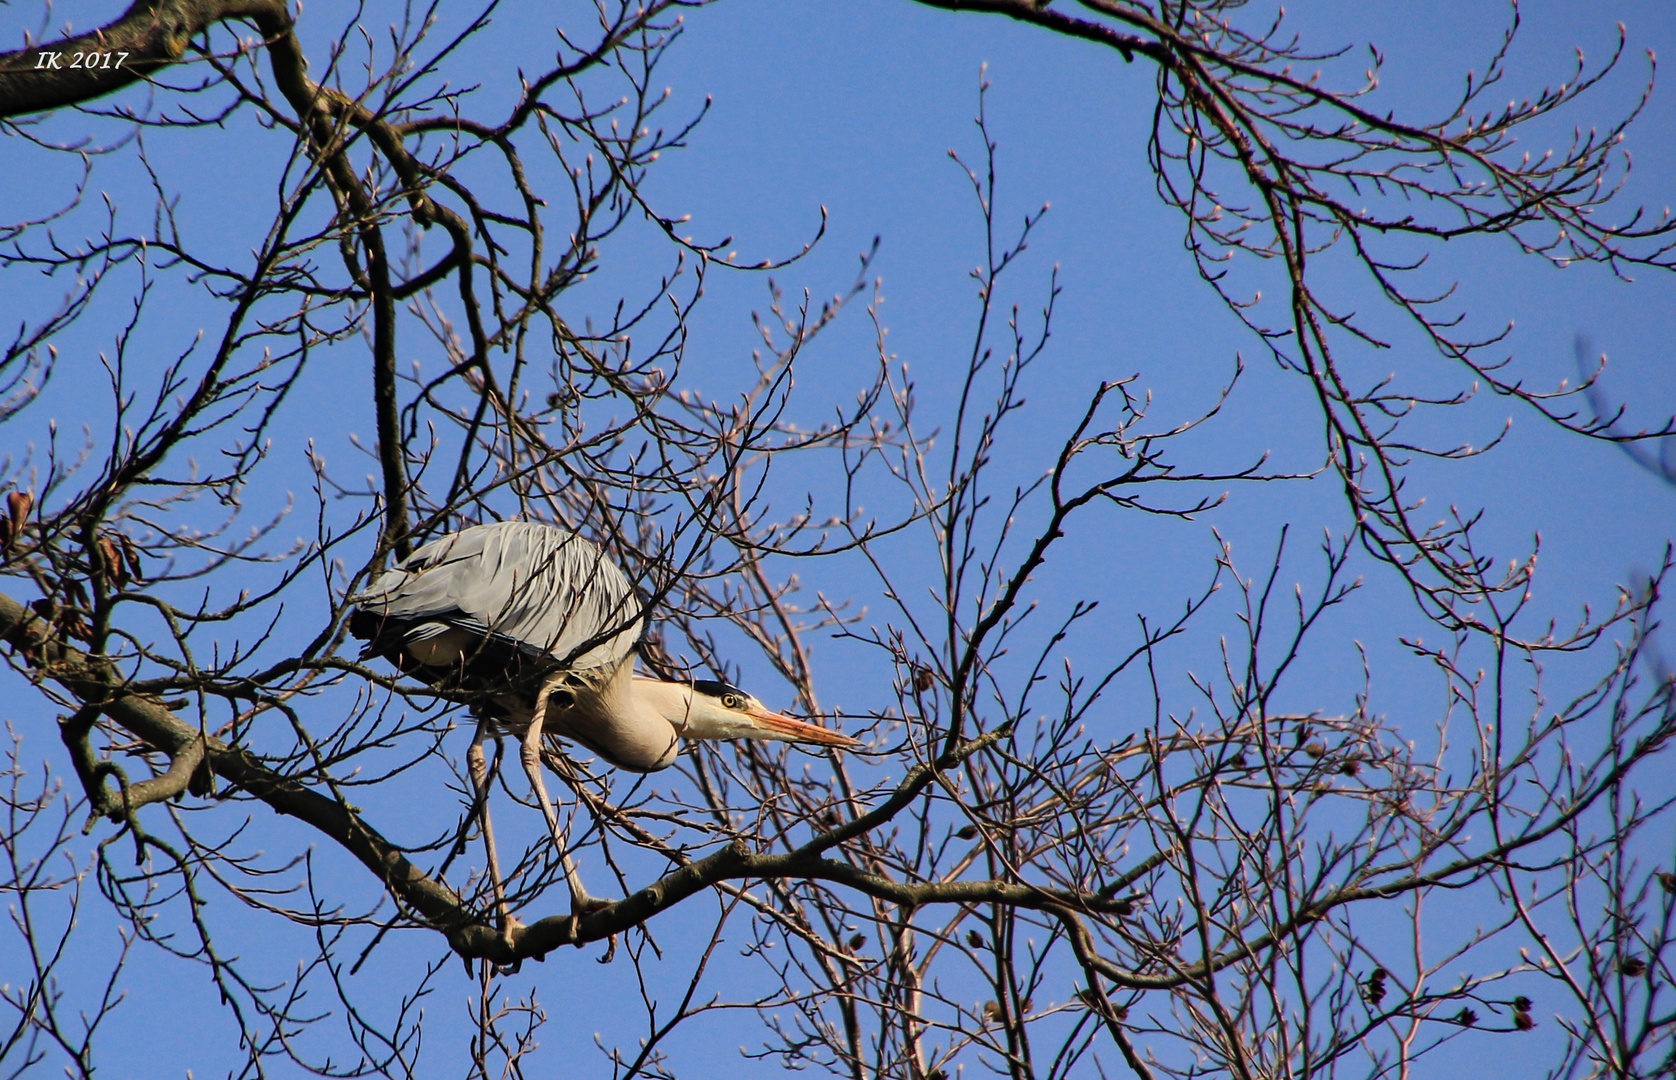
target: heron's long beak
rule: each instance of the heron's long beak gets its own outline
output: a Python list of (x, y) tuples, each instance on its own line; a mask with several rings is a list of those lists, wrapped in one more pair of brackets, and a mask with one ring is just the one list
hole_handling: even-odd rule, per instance
[(754, 709), (746, 713), (765, 737), (777, 740), (845, 748), (854, 748), (863, 745), (860, 741), (839, 732), (763, 709)]

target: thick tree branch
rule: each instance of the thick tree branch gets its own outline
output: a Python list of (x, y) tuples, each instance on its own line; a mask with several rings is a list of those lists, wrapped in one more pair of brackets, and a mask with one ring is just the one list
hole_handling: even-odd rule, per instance
[(0, 54), (0, 119), (82, 104), (131, 85), (182, 59), (190, 39), (220, 21), (249, 17), (261, 24), (289, 26), (289, 15), (282, 0), (138, 0), (115, 22), (90, 32), (22, 50)]
[(37, 673), (56, 682), (85, 704), (94, 705), (120, 727), (176, 760), (190, 754), (194, 744), (201, 745), (213, 772), (245, 790), (280, 813), (299, 819), (336, 841), (383, 881), (392, 895), (428, 923), (449, 934), (455, 944), (474, 916), (458, 895), (423, 872), (348, 807), (264, 766), (251, 752), (202, 735), (197, 728), (182, 721), (160, 703), (125, 693), (120, 673), (105, 660), (63, 643), (47, 623), (9, 596), (0, 593), (0, 637), (28, 659)]
[(1132, 59), (1134, 53), (1139, 52), (1161, 62), (1165, 59), (1167, 51), (1157, 43), (1135, 36), (1121, 33), (1095, 22), (1068, 16), (1034, 0), (915, 0), (924, 5), (947, 10), (997, 14), (1019, 21), (1039, 26), (1057, 33), (1118, 49), (1127, 61)]
[[(88, 740), (101, 710), (97, 705), (85, 705), (73, 715), (60, 719), (60, 732), (89, 802), (89, 811), (84, 833), (90, 832), (101, 816), (117, 822), (132, 820), (135, 811), (151, 803), (167, 800), (193, 789), (204, 759), (204, 744), (201, 738), (187, 743), (171, 756), (169, 767), (160, 775), (132, 784), (113, 762), (98, 760)], [(114, 794), (103, 783), (108, 775), (115, 775), (121, 785)]]

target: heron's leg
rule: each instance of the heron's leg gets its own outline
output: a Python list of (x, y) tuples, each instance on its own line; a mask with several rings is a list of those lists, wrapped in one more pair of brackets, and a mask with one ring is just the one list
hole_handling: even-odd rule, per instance
[(483, 747), (484, 738), (490, 729), (490, 720), (481, 717), (467, 755), (468, 770), (473, 783), (477, 814), (487, 853), (488, 870), (495, 900), (498, 927), (504, 935), (508, 933), (513, 923), (508, 912), (488, 804), (489, 798), (488, 772)]
[(550, 678), (538, 693), (531, 721), (523, 737), (521, 755), (523, 765), (547, 822), (553, 841), (558, 848), (570, 893), (573, 915), (603, 907), (605, 902), (596, 900), (587, 893), (568, 848), (568, 840), (545, 786), (540, 755), (543, 731), (550, 694), (557, 681)]

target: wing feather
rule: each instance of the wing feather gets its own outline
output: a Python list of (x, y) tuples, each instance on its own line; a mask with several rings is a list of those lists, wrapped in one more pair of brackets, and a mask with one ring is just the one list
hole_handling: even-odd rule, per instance
[(544, 654), (575, 670), (614, 666), (626, 656), (644, 633), (644, 605), (628, 580), (597, 545), (565, 529), (533, 522), (507, 521), (470, 527), (423, 546), (398, 566), (386, 571), (352, 601), (375, 615), (413, 623), (422, 637), (425, 623), (459, 627), (508, 642), (525, 652)]

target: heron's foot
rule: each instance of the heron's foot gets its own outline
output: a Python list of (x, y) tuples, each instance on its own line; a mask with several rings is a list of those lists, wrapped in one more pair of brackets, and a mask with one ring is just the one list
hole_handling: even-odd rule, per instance
[[(514, 951), (516, 935), (524, 928), (524, 924), (515, 917), (504, 913), (499, 920), (499, 935), (509, 952)], [(515, 959), (509, 963), (501, 963), (484, 957), (484, 977), (516, 975), (521, 969), (522, 959)]]
[(513, 946), (515, 938), (518, 932), (524, 929), (524, 924), (513, 915), (508, 914), (501, 916), (499, 930), (500, 936), (509, 948)]
[(579, 895), (573, 894), (571, 900), (571, 909), (569, 932), (573, 943), (579, 948), (585, 944), (581, 937), (580, 924), (583, 917), (599, 912), (611, 906), (613, 902), (583, 894)]

